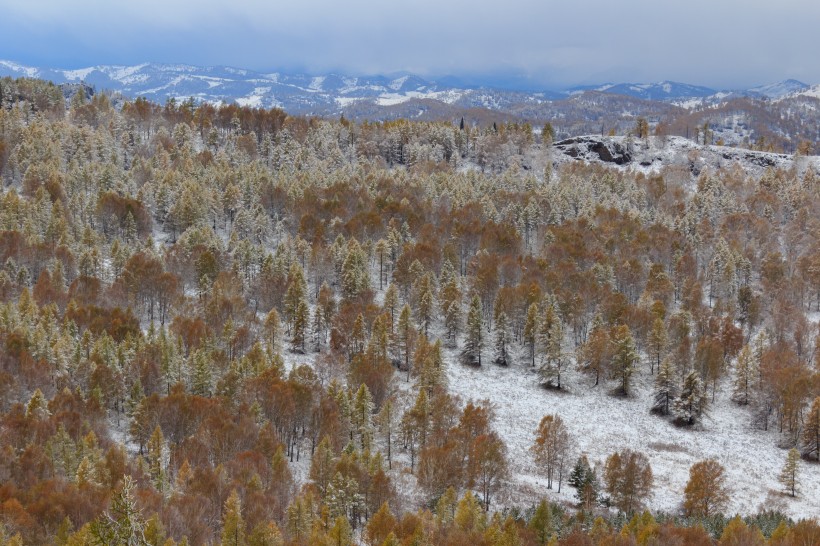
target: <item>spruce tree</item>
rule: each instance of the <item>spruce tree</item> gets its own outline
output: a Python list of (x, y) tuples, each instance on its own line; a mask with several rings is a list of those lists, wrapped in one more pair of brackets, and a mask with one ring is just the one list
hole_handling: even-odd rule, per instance
[(677, 390), (676, 377), (675, 379), (674, 368), (671, 360), (668, 356), (661, 363), (658, 368), (658, 374), (655, 379), (654, 402), (652, 411), (664, 416), (669, 414), (671, 410), (671, 405), (675, 398)]
[(677, 422), (687, 425), (691, 425), (696, 423), (698, 419), (705, 414), (708, 402), (708, 397), (703, 385), (703, 383), (697, 371), (693, 370), (686, 377), (683, 384), (679, 398), (673, 404), (673, 411)]
[(600, 488), (600, 484), (597, 477), (597, 473), (590, 466), (586, 455), (582, 455), (578, 459), (569, 477), (568, 483), (577, 490), (575, 495), (584, 510), (589, 510), (596, 505)]

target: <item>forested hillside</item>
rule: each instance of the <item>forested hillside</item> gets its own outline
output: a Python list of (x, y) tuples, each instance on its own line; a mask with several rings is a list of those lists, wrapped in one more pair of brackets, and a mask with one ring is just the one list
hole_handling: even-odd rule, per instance
[[(751, 173), (735, 165), (694, 171), (678, 165), (639, 170), (555, 159), (549, 125), (537, 135), (528, 124), (423, 122), (354, 123), (288, 116), (283, 110), (170, 102), (162, 106), (139, 99), (115, 109), (104, 95), (87, 96), (83, 87), (67, 103), (60, 88), (43, 81), (2, 79), (0, 94), (0, 544), (445, 545), (820, 544), (820, 176), (808, 162)], [(646, 138), (646, 125), (637, 125), (634, 140)]]

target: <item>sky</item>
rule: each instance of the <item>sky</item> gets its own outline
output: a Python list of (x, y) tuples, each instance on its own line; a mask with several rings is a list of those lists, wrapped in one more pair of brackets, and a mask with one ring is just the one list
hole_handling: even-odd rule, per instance
[(0, 58), (35, 66), (78, 68), (100, 64), (181, 63), (203, 66), (224, 65), (261, 71), (301, 71), (317, 74), (333, 71), (354, 75), (410, 72), (426, 77), (456, 76), (469, 83), (490, 83), (532, 88), (552, 88), (610, 82), (652, 82), (671, 80), (719, 88), (743, 88), (793, 78), (812, 84), (820, 83), (820, 3), (815, 0), (473, 0), (228, 0), (0, 0)]

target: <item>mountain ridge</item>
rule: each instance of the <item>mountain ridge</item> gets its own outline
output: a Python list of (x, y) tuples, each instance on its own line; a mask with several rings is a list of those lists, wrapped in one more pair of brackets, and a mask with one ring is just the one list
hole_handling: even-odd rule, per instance
[(241, 105), (264, 107), (279, 107), (295, 113), (339, 114), (354, 101), (371, 101), (380, 106), (388, 106), (414, 99), (429, 98), (450, 104), (461, 102), (465, 105), (493, 108), (506, 102), (527, 103), (561, 100), (590, 91), (662, 102), (679, 102), (694, 99), (710, 101), (732, 95), (774, 99), (810, 91), (814, 88), (802, 82), (791, 79), (743, 90), (719, 90), (708, 87), (672, 81), (652, 83), (610, 83), (569, 87), (561, 90), (521, 90), (489, 86), (465, 85), (457, 76), (446, 76), (440, 79), (427, 79), (409, 72), (399, 72), (388, 75), (349, 75), (331, 72), (317, 75), (282, 72), (262, 72), (230, 66), (198, 66), (180, 63), (142, 63), (134, 65), (98, 65), (74, 69), (28, 66), (12, 61), (0, 60), (0, 76), (35, 77), (59, 83), (84, 83), (102, 89), (119, 92), (130, 97), (142, 96), (161, 103), (170, 98), (214, 102), (236, 102)]

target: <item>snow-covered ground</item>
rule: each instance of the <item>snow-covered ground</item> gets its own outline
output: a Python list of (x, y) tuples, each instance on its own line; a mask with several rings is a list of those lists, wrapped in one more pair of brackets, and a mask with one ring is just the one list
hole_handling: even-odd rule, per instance
[(512, 505), (526, 505), (544, 496), (557, 500), (573, 501), (574, 489), (565, 485), (560, 495), (546, 488), (546, 480), (538, 475), (529, 451), (540, 419), (547, 414), (559, 414), (575, 438), (577, 454), (585, 453), (592, 464), (601, 465), (610, 453), (627, 448), (647, 454), (654, 476), (653, 496), (648, 505), (653, 510), (679, 512), (690, 466), (701, 459), (714, 458), (726, 467), (728, 484), (731, 490), (730, 513), (749, 514), (776, 507), (795, 518), (817, 517), (820, 512), (820, 465), (801, 462), (802, 494), (794, 499), (781, 494), (782, 488), (777, 479), (785, 462), (787, 451), (777, 447), (777, 434), (753, 429), (748, 411), (732, 403), (727, 388), (719, 389), (709, 417), (695, 429), (679, 428), (663, 418), (650, 414), (653, 379), (645, 365), (634, 377), (634, 391), (630, 399), (609, 395), (609, 386), (602, 384), (593, 388), (591, 379), (571, 370), (562, 380), (568, 387), (568, 392), (557, 392), (540, 387), (537, 373), (519, 358), (516, 364), (506, 368), (488, 364), (479, 369), (459, 364), (454, 351), (447, 354), (447, 373), (450, 390), (464, 399), (490, 399), (495, 409), (495, 427), (507, 444), (513, 477), (503, 502)]

